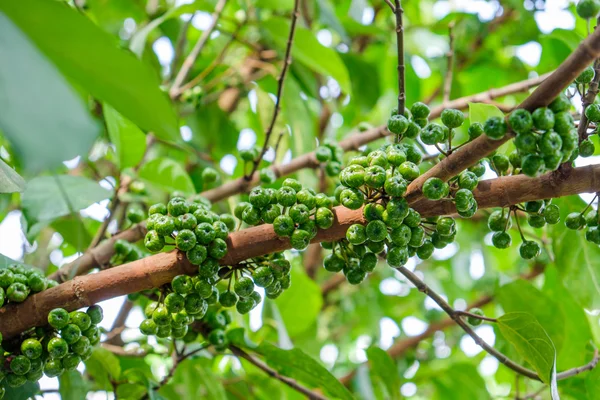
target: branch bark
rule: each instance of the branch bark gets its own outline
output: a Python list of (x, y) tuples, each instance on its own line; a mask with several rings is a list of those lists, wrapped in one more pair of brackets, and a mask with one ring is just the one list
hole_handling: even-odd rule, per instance
[[(555, 98), (594, 60), (600, 56), (600, 30), (596, 30), (593, 34), (583, 41), (575, 50), (548, 78), (543, 81), (531, 95), (517, 107), (532, 111), (539, 107), (546, 106)], [(437, 177), (443, 180), (447, 180), (464, 170), (474, 165), (483, 157), (488, 155), (510, 139), (512, 138), (512, 133), (507, 133), (503, 139), (493, 140), (486, 135), (482, 135), (443, 160), (411, 183), (408, 187), (406, 197), (409, 202), (422, 196), (422, 187), (426, 180), (432, 177)]]
[[(23, 303), (16, 305), (8, 305), (0, 310), (0, 331), (5, 338), (10, 338), (32, 327), (44, 325), (49, 311), (60, 306), (70, 311), (114, 297), (162, 286), (172, 280), (176, 275), (194, 273), (198, 268), (189, 263), (183, 253), (174, 251), (169, 253), (162, 253), (91, 275), (81, 276), (58, 286), (30, 297)], [(481, 182), (474, 193), (480, 208), (497, 207), (520, 203), (526, 201), (584, 193), (600, 191), (600, 164), (550, 173), (538, 178), (529, 178), (522, 176), (509, 176)], [(291, 248), (289, 239), (278, 237), (270, 224), (245, 229), (231, 234), (227, 238), (228, 254), (221, 261), (221, 265), (234, 265), (247, 259)], [(337, 206), (334, 210), (335, 218), (334, 224), (330, 229), (320, 230), (312, 242), (333, 241), (344, 237), (349, 226), (356, 223), (366, 223), (361, 210), (351, 210)], [(424, 216), (444, 215), (454, 210), (446, 204), (440, 209), (436, 202), (422, 200), (411, 205)]]

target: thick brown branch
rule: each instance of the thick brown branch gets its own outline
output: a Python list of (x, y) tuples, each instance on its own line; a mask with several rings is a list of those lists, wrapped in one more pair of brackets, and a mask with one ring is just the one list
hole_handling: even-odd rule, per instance
[(273, 378), (278, 380), (312, 400), (327, 400), (324, 396), (308, 389), (299, 384), (294, 380), (288, 377), (282, 375), (261, 361), (255, 358), (238, 347), (231, 345), (229, 348), (235, 356), (246, 360)]
[[(196, 272), (197, 267), (190, 265), (184, 254), (174, 251), (169, 253), (162, 253), (91, 275), (76, 278), (56, 287), (30, 297), (25, 302), (18, 305), (8, 305), (0, 310), (0, 330), (6, 339), (12, 337), (31, 327), (45, 325), (48, 312), (54, 308), (61, 307), (70, 311), (118, 296), (158, 287), (170, 282), (177, 275)], [(481, 182), (480, 187), (474, 193), (480, 208), (497, 207), (520, 203), (526, 201), (600, 191), (600, 165), (595, 165), (555, 172), (536, 178), (528, 178), (521, 176), (504, 177)], [(289, 239), (276, 236), (271, 224), (267, 224), (246, 229), (230, 234), (227, 240), (228, 254), (220, 262), (224, 265), (234, 265), (247, 259), (292, 248)], [(336, 207), (334, 211), (335, 217), (334, 225), (329, 229), (319, 231), (312, 242), (334, 241), (344, 237), (349, 226), (356, 223), (366, 223), (361, 210), (352, 211), (343, 207)], [(430, 201), (420, 201), (411, 205), (424, 216), (445, 215), (454, 210), (446, 205), (438, 209), (438, 203)]]
[(82, 256), (70, 263), (64, 266), (49, 276), (50, 279), (54, 279), (60, 283), (87, 272), (94, 268), (103, 266), (108, 264), (114, 252), (114, 243), (120, 239), (130, 242), (134, 242), (139, 240), (144, 237), (146, 230), (144, 224), (138, 224), (130, 228), (113, 236), (103, 242), (97, 247), (86, 252)]
[[(574, 52), (546, 79), (540, 85), (519, 107), (532, 111), (539, 107), (547, 105), (563, 91), (592, 61), (600, 56), (600, 30), (597, 30), (580, 44)], [(407, 193), (407, 200), (415, 200), (421, 196), (421, 190), (425, 181), (432, 177), (436, 177), (447, 180), (469, 167), (473, 166), (483, 157), (488, 155), (510, 139), (512, 135), (508, 134), (500, 140), (493, 140), (484, 134), (479, 137), (444, 159), (409, 185)]]
[[(78, 259), (64, 266), (50, 277), (62, 283), (73, 276), (81, 275), (108, 262), (114, 253), (114, 241), (121, 238), (130, 242), (135, 242), (143, 238), (146, 232), (144, 226), (139, 224), (121, 233), (108, 240), (103, 242), (92, 252), (88, 252)], [(512, 94), (525, 91), (542, 83), (550, 74), (511, 84), (501, 88), (490, 90), (451, 101), (446, 105), (448, 108), (463, 109), (467, 108), (470, 102), (482, 102)], [(242, 178), (230, 181), (218, 187), (201, 193), (205, 197), (211, 201), (215, 202), (245, 191), (259, 183), (258, 173), (255, 173), (249, 182)], [(385, 126), (379, 126), (362, 133), (353, 135), (338, 143), (346, 151), (355, 150), (363, 145), (384, 137), (390, 133)], [(320, 165), (315, 156), (314, 151), (295, 158), (289, 163), (270, 167), (278, 177), (290, 175), (304, 168), (315, 168)], [(431, 109), (431, 118), (438, 118), (445, 107), (439, 106)], [(74, 268), (78, 269), (73, 273)]]
[[(582, 100), (582, 111), (579, 123), (578, 129), (578, 133), (580, 141), (586, 139), (588, 135), (587, 132), (589, 122), (585, 113), (586, 108), (591, 104), (593, 104), (597, 95), (598, 95), (600, 79), (600, 59), (596, 59), (594, 62), (594, 72), (595, 74), (593, 80), (589, 83), (588, 89), (584, 96)], [(600, 21), (600, 18), (597, 20)], [(598, 30), (598, 27), (595, 28)]]

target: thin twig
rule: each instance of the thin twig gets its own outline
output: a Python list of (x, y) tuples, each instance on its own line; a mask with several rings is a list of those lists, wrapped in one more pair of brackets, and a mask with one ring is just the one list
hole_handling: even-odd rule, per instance
[(455, 313), (462, 316), (474, 318), (485, 321), (497, 323), (497, 319), (483, 316), (472, 313), (467, 311), (463, 311), (455, 310)]
[(278, 380), (307, 397), (307, 398), (315, 400), (326, 400), (326, 397), (322, 396), (322, 395), (312, 391), (299, 384), (294, 380), (288, 377), (282, 375), (259, 360), (237, 347), (232, 345), (229, 348), (233, 354), (240, 358), (243, 358), (263, 371), (270, 376)]
[(405, 87), (405, 72), (404, 49), (403, 9), (401, 5), (401, 0), (395, 0), (395, 4), (394, 11), (396, 19), (397, 52), (398, 62), (397, 70), (398, 72), (398, 112), (400, 115), (404, 115), (406, 98)]
[(196, 43), (194, 47), (183, 63), (181, 68), (176, 76), (172, 86), (169, 92), (171, 98), (175, 98), (179, 87), (182, 85), (198, 57), (206, 44), (218, 22), (220, 16), (228, 0), (219, 0), (212, 15), (211, 14), (212, 20), (210, 26), (204, 31)]
[[(469, 325), (460, 318), (460, 313), (458, 313), (438, 294), (428, 286), (414, 273), (404, 267), (395, 268), (412, 283), (417, 289), (425, 294), (429, 297), (439, 306), (481, 347), (489, 354), (508, 367), (517, 373), (535, 380), (542, 381), (536, 372), (520, 365), (510, 359), (505, 355), (486, 343)], [(599, 358), (597, 349), (596, 349), (592, 360), (586, 365), (561, 372), (556, 376), (557, 380), (564, 379), (592, 369), (597, 365)]]
[(187, 90), (192, 88), (197, 85), (205, 79), (222, 61), (229, 48), (233, 42), (237, 39), (237, 36), (244, 25), (245, 25), (246, 21), (245, 21), (238, 25), (235, 31), (231, 34), (231, 38), (224, 46), (221, 50), (218, 56), (202, 71), (198, 75), (188, 82), (180, 87), (175, 94), (175, 98), (180, 95)]
[(166, 83), (167, 82), (172, 79), (175, 72), (176, 67), (183, 54), (187, 40), (187, 35), (189, 28), (196, 13), (193, 13), (191, 17), (186, 21), (182, 27), (182, 29), (175, 46), (175, 50), (173, 59), (170, 66), (169, 73), (166, 79)]
[(299, 5), (301, 0), (295, 0), (294, 7), (291, 18), (291, 23), (284, 59), (283, 67), (278, 79), (278, 85), (275, 106), (270, 123), (266, 132), (263, 146), (258, 157), (254, 160), (252, 170), (245, 178), (247, 181), (251, 180), (253, 175), (256, 171), (266, 152), (270, 138), (272, 134), (281, 106), (281, 99), (282, 99), (284, 83), (287, 72), (292, 62), (292, 58), (291, 53), (297, 22), (299, 15)]
[(446, 55), (447, 57), (447, 68), (445, 77), (444, 81), (443, 98), (442, 104), (444, 104), (450, 100), (450, 96), (452, 84), (453, 74), (454, 52), (454, 35), (453, 30), (454, 26), (454, 22), (452, 22), (448, 25), (449, 37), (449, 49)]
[(394, 5), (391, 1), (392, 0), (384, 0), (385, 2), (390, 8), (393, 13), (395, 13), (396, 9)]

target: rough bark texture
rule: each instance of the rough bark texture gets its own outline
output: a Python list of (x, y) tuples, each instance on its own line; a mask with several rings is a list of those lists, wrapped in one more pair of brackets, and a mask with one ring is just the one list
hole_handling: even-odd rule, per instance
[[(197, 269), (190, 264), (182, 253), (174, 251), (168, 253), (162, 253), (94, 274), (79, 277), (48, 290), (30, 297), (22, 304), (8, 306), (0, 309), (0, 330), (5, 338), (10, 338), (31, 327), (46, 324), (47, 312), (57, 307), (62, 307), (70, 311), (99, 302), (106, 299), (161, 286), (168, 283), (177, 275), (186, 273), (191, 274)], [(474, 193), (480, 208), (504, 206), (533, 200), (600, 191), (600, 164), (550, 173), (537, 178), (528, 178), (520, 175), (482, 181)], [(271, 225), (267, 224), (246, 229), (230, 234), (227, 241), (229, 254), (220, 262), (224, 265), (233, 265), (250, 258), (291, 248), (289, 239), (277, 237)], [(361, 210), (351, 210), (338, 206), (334, 209), (335, 221), (331, 229), (320, 230), (312, 242), (333, 241), (344, 237), (349, 226), (356, 223), (365, 223)], [(455, 209), (447, 203), (420, 200), (412, 205), (424, 216), (445, 215), (454, 213)]]

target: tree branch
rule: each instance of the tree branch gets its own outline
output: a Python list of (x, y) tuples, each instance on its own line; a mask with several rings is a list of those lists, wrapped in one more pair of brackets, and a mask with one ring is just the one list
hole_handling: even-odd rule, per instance
[[(527, 99), (517, 107), (532, 111), (539, 107), (547, 105), (557, 96), (594, 60), (600, 56), (600, 30), (596, 30), (593, 34), (583, 41), (563, 63), (545, 80), (538, 87)], [(437, 177), (443, 180), (447, 180), (469, 167), (473, 166), (483, 157), (488, 155), (513, 137), (509, 131), (501, 140), (493, 140), (484, 134), (477, 138), (437, 164), (410, 184), (407, 190), (406, 199), (410, 201), (421, 197), (423, 182), (432, 177)]]
[[(585, 111), (589, 105), (594, 103), (596, 96), (598, 95), (600, 79), (600, 58), (597, 58), (594, 62), (594, 72), (595, 74), (593, 79), (590, 83), (587, 91), (583, 97), (582, 102), (582, 110), (578, 127), (578, 132), (580, 142), (588, 137), (587, 131), (589, 124)], [(600, 23), (600, 17), (599, 17), (597, 23)], [(596, 30), (599, 28), (596, 26)]]
[(212, 20), (210, 26), (203, 32), (190, 53), (184, 61), (182, 66), (175, 78), (172, 86), (169, 92), (170, 98), (176, 98), (179, 87), (182, 85), (198, 57), (206, 44), (218, 22), (220, 16), (228, 0), (219, 0), (212, 15), (211, 14)]
[[(412, 283), (417, 289), (425, 294), (429, 297), (449, 315), (452, 320), (458, 325), (481, 347), (488, 353), (506, 366), (519, 374), (535, 380), (542, 381), (536, 372), (522, 366), (511, 360), (505, 355), (486, 343), (461, 317), (443, 298), (429, 287), (414, 273), (404, 267), (395, 268)], [(557, 380), (561, 380), (594, 368), (598, 362), (598, 351), (596, 349), (592, 360), (586, 365), (561, 372), (556, 375)]]
[(266, 132), (263, 146), (259, 155), (253, 162), (252, 171), (244, 177), (247, 181), (251, 179), (254, 174), (257, 170), (267, 150), (270, 138), (274, 129), (281, 106), (281, 102), (286, 74), (292, 62), (291, 51), (293, 44), (297, 22), (299, 15), (299, 6), (300, 0), (294, 0), (294, 8), (292, 12), (291, 23), (290, 29), (285, 52), (283, 67), (278, 79), (278, 84), (275, 105), (270, 123)]
[[(196, 273), (197, 268), (189, 263), (184, 253), (173, 251), (169, 253), (161, 253), (103, 271), (93, 275), (81, 276), (58, 286), (32, 296), (24, 302), (17, 305), (10, 304), (0, 309), (0, 330), (5, 338), (10, 338), (32, 327), (45, 325), (48, 312), (55, 308), (61, 307), (70, 311), (121, 295), (159, 287), (170, 282), (176, 275)], [(534, 200), (600, 191), (600, 164), (550, 173), (537, 178), (528, 178), (520, 175), (503, 177), (481, 182), (474, 192), (475, 197), (481, 208), (497, 207)], [(234, 265), (244, 260), (269, 253), (281, 251), (292, 248), (289, 239), (277, 236), (271, 224), (266, 224), (231, 233), (227, 240), (228, 254), (220, 261), (222, 265)], [(334, 209), (335, 221), (333, 226), (326, 230), (319, 230), (312, 242), (333, 241), (344, 237), (348, 228), (355, 223), (366, 223), (361, 210), (350, 210), (339, 206)], [(421, 200), (411, 205), (423, 216), (447, 215), (448, 210), (454, 210), (446, 205), (444, 209), (435, 208), (439, 202)]]
[(232, 352), (235, 355), (239, 358), (243, 358), (270, 376), (278, 380), (312, 400), (326, 400), (326, 397), (323, 396), (302, 386), (292, 379), (282, 375), (262, 362), (236, 346), (230, 345), (229, 348)]
[[(114, 242), (119, 239), (135, 242), (143, 238), (146, 232), (144, 224), (139, 224), (114, 236), (101, 244), (92, 252), (87, 252), (83, 256), (64, 266), (58, 271), (51, 275), (50, 278), (62, 282), (73, 276), (84, 274), (92, 269), (108, 262), (114, 253)], [(550, 74), (546, 74), (539, 77), (517, 82), (498, 89), (491, 89), (487, 91), (450, 101), (445, 105), (449, 108), (462, 109), (467, 108), (470, 102), (482, 102), (527, 90), (542, 83)], [(201, 195), (214, 202), (218, 201), (243, 192), (259, 183), (258, 173), (255, 173), (250, 181), (246, 181), (243, 177), (225, 183), (219, 187), (202, 192)], [(339, 142), (340, 146), (346, 151), (355, 150), (363, 145), (384, 137), (389, 134), (386, 126), (382, 125), (362, 133), (353, 135)], [(304, 168), (315, 168), (320, 165), (315, 156), (314, 151), (295, 158), (285, 165), (275, 165), (270, 167), (278, 177), (290, 175)], [(431, 118), (439, 117), (443, 109), (442, 105), (431, 109)], [(73, 268), (77, 268), (76, 273), (72, 274)]]
[(396, 20), (397, 52), (398, 63), (397, 67), (398, 75), (398, 112), (400, 115), (404, 115), (406, 98), (405, 83), (405, 72), (404, 49), (404, 38), (403, 15), (404, 10), (401, 5), (401, 0), (395, 0), (394, 12)]

